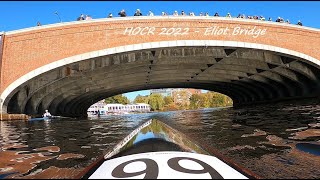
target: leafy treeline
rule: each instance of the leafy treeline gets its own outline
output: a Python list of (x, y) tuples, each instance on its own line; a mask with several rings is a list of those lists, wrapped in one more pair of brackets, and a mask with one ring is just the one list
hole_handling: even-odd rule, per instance
[(192, 109), (206, 108), (215, 107), (221, 107), (232, 106), (233, 103), (231, 98), (225, 95), (215, 92), (206, 92), (208, 93), (200, 94), (193, 94), (190, 98), (190, 104), (189, 108)]
[(112, 104), (116, 103), (123, 104), (129, 104), (130, 102), (130, 100), (125, 96), (121, 94), (119, 95), (113, 96), (105, 99), (105, 103), (108, 104)]
[[(150, 105), (152, 111), (165, 111), (193, 109), (220, 107), (232, 106), (232, 99), (222, 94), (216, 92), (212, 92), (208, 91), (207, 93), (198, 94), (194, 94), (190, 97), (189, 101), (185, 101), (175, 102), (174, 101), (173, 97), (169, 96), (164, 97), (160, 94), (153, 94), (146, 96), (137, 95), (133, 102), (134, 103), (145, 103)], [(106, 103), (115, 103), (126, 104), (131, 103), (126, 96), (120, 95), (110, 97), (105, 100)], [(187, 93), (180, 92), (180, 97), (184, 97)]]

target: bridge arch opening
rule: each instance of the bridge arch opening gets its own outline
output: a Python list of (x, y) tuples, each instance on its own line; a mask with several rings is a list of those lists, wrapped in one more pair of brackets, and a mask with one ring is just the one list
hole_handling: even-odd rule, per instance
[(297, 98), (318, 96), (320, 71), (318, 60), (300, 53), (270, 46), (247, 43), (231, 42), (203, 41), (176, 41), (168, 43), (159, 42), (142, 45), (131, 46), (93, 52), (89, 55), (81, 55), (69, 58), (56, 62), (36, 70), (16, 81), (7, 88), (2, 95), (5, 100), (4, 105), (8, 107), (8, 113), (41, 114), (43, 109), (47, 109), (56, 114), (68, 116), (74, 116), (83, 115), (92, 103), (110, 96), (133, 91), (162, 88), (191, 88), (204, 89), (221, 93), (231, 97), (235, 106), (239, 106), (257, 103), (262, 103)]
[[(207, 108), (232, 107), (233, 105), (232, 99), (229, 97), (220, 93), (198, 89), (182, 88), (162, 88), (160, 89), (153, 89), (141, 91), (130, 92), (106, 98), (93, 103), (93, 100), (87, 111), (89, 116), (97, 117), (99, 110), (99, 115), (107, 115), (108, 113), (113, 114), (111, 113), (122, 114), (136, 112), (163, 111), (188, 110), (193, 110)], [(140, 106), (145, 108), (139, 110)]]

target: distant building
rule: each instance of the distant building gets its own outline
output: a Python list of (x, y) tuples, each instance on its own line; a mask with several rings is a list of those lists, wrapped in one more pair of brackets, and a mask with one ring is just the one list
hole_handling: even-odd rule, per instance
[(201, 94), (202, 93), (200, 89), (185, 89), (188, 91), (192, 94)]
[[(152, 89), (150, 90), (150, 94), (161, 94), (163, 97), (168, 96), (172, 96), (175, 103), (176, 104), (189, 104), (189, 100), (193, 93), (194, 94), (201, 94), (201, 90), (199, 89), (194, 89), (176, 88), (165, 88), (163, 89)], [(183, 92), (186, 92), (186, 94), (181, 93)]]
[(150, 106), (149, 104), (141, 103), (137, 103), (135, 104), (129, 104), (125, 105), (121, 104), (107, 104), (104, 109), (108, 112), (106, 113), (121, 113), (138, 112), (149, 112), (150, 110)]
[(163, 89), (152, 89), (150, 90), (150, 94), (160, 94), (164, 97), (167, 96), (172, 96), (172, 93), (174, 89), (170, 88), (165, 88)]
[(201, 90), (199, 89), (187, 89), (177, 88), (179, 89), (174, 89), (174, 91), (172, 93), (173, 100), (175, 104), (184, 104), (189, 105), (190, 103), (190, 97), (194, 94), (201, 94)]
[(150, 112), (150, 105), (148, 104), (143, 103), (129, 104), (125, 105), (121, 104), (107, 104), (102, 100), (90, 106), (87, 111), (88, 115), (89, 116), (96, 115), (101, 114), (99, 115), (118, 114), (127, 114), (131, 112)]
[(106, 106), (105, 100), (100, 100), (102, 101), (99, 101), (96, 103), (90, 106), (87, 111), (88, 113), (89, 115), (89, 113), (92, 114), (98, 114), (99, 112), (102, 113), (101, 111), (103, 111), (105, 104)]

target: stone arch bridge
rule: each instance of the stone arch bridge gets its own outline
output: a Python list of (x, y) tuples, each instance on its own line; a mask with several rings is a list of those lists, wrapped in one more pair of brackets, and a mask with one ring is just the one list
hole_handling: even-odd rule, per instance
[(198, 88), (216, 91), (227, 95), (233, 99), (235, 106), (239, 106), (257, 103), (265, 103), (290, 99), (313, 97), (319, 97), (320, 87), (320, 33), (318, 29), (280, 23), (241, 19), (216, 17), (129, 17), (125, 18), (112, 18), (54, 24), (7, 32), (1, 34), (1, 59), (0, 63), (1, 83), (0, 89), (1, 99), (1, 112), (6, 113), (42, 114), (46, 108), (55, 115), (74, 116), (86, 115), (87, 108), (98, 100), (121, 93), (147, 89), (175, 87), (186, 88)]

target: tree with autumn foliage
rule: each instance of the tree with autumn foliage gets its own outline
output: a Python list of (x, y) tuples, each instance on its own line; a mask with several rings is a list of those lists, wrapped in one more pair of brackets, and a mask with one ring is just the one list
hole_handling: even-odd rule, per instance
[(174, 102), (174, 100), (172, 96), (165, 96), (164, 99), (165, 104), (164, 107), (164, 111), (171, 111), (178, 110), (179, 108)]
[(204, 99), (205, 99), (204, 95), (200, 94), (193, 94), (190, 98), (190, 106), (189, 104), (190, 109), (198, 109), (202, 107), (204, 107)]
[(232, 100), (231, 98), (227, 96), (216, 92), (212, 92), (208, 91), (207, 93), (199, 94), (193, 94), (190, 99), (190, 109), (209, 108), (217, 107), (221, 107), (232, 106)]

